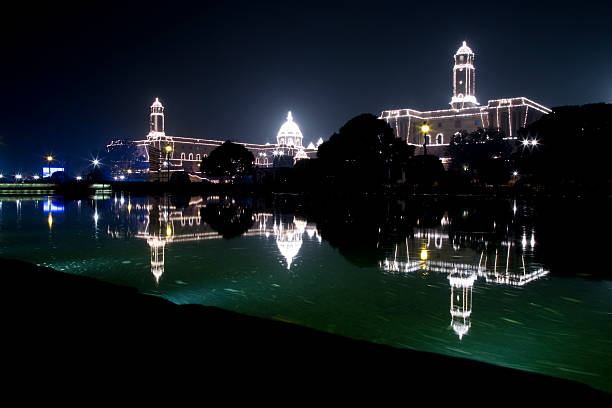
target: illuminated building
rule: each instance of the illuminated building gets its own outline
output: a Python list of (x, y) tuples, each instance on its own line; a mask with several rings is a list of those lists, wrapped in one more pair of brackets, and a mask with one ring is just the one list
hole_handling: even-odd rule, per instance
[[(525, 97), (517, 97), (489, 100), (486, 106), (481, 106), (476, 99), (476, 82), (475, 55), (465, 41), (453, 56), (453, 94), (451, 98), (449, 109), (426, 111), (420, 111), (408, 108), (404, 109), (386, 110), (381, 113), (380, 118), (386, 121), (394, 129), (396, 136), (417, 147), (427, 144), (428, 153), (444, 157), (447, 146), (453, 136), (463, 130), (471, 132), (479, 128), (493, 128), (501, 130), (508, 139), (516, 139), (518, 130), (537, 120), (544, 115), (550, 113), (550, 109)], [(425, 121), (429, 124), (429, 131), (424, 134), (421, 127)]]
[[(110, 160), (112, 175), (117, 176), (126, 175), (130, 169), (130, 174), (139, 175), (145, 175), (152, 180), (166, 180), (174, 171), (185, 171), (191, 174), (197, 180), (200, 173), (200, 164), (202, 159), (207, 156), (216, 148), (222, 145), (225, 141), (221, 140), (173, 136), (166, 134), (165, 127), (164, 107), (157, 97), (150, 108), (150, 127), (145, 139), (132, 141), (120, 140), (113, 140), (107, 146), (107, 152), (112, 156)], [(274, 167), (276, 158), (283, 158), (285, 162), (292, 166), (297, 160), (315, 157), (318, 145), (323, 141), (318, 142), (316, 147), (311, 143), (305, 149), (302, 144), (303, 136), (290, 111), (285, 123), (281, 126), (277, 135), (276, 143), (257, 144), (240, 142), (234, 142), (244, 146), (252, 153), (255, 159), (254, 164), (259, 167)]]

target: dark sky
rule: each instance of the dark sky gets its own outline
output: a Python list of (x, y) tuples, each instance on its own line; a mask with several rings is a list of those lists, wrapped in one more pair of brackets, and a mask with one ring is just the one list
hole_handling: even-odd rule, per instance
[(68, 161), (75, 171), (110, 140), (118, 138), (141, 139), (148, 131), (148, 109), (156, 96), (166, 107), (166, 134), (259, 143), (272, 142), (289, 109), (302, 130), (305, 144), (329, 136), (352, 117), (365, 112), (379, 114), (382, 110), (400, 108), (439, 109), (448, 107), (452, 90), (452, 55), (465, 39), (476, 54), (477, 97), (481, 105), (494, 98), (525, 96), (550, 107), (612, 101), (612, 7), (604, 2), (493, 1), (485, 2), (374, 2), (235, 2), (123, 2), (84, 2), (80, 5), (25, 5), (13, 11), (3, 10), (0, 26), (3, 42), (1, 69), (0, 172), (38, 171), (47, 153)]

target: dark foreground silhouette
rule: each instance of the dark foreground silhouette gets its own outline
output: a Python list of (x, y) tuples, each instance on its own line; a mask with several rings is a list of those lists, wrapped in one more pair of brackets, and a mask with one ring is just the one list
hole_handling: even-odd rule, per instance
[(187, 395), (199, 395), (205, 401), (214, 398), (267, 401), (274, 404), (292, 405), (311, 398), (317, 401), (359, 401), (366, 397), (381, 402), (399, 401), (408, 404), (416, 397), (426, 396), (430, 400), (455, 400), (462, 404), (482, 400), (561, 400), (570, 396), (585, 398), (610, 397), (610, 395), (577, 383), (456, 358), (395, 348), (320, 332), (288, 323), (262, 319), (198, 305), (176, 305), (161, 298), (139, 294), (134, 290), (21, 262), (0, 259), (4, 287), (3, 355), (4, 389), (27, 398), (53, 399), (59, 396), (66, 401), (85, 391), (84, 405), (102, 398), (120, 396), (124, 402), (129, 397), (141, 400), (175, 397), (177, 402)]

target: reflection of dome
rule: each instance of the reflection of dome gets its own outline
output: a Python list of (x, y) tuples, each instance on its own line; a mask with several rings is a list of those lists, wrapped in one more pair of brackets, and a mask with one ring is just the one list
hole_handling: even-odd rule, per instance
[(471, 48), (467, 46), (466, 42), (464, 40), (463, 43), (461, 47), (457, 50), (456, 55), (467, 54), (474, 54)]
[(301, 131), (298, 126), (293, 120), (292, 114), (290, 110), (288, 113), (287, 120), (280, 128), (277, 135), (277, 141), (278, 145), (285, 146), (302, 147), (302, 139), (303, 137)]
[(302, 235), (296, 231), (281, 231), (276, 240), (279, 249), (281, 253), (285, 258), (287, 262), (287, 269), (290, 269), (291, 264), (293, 260), (298, 253), (302, 245)]

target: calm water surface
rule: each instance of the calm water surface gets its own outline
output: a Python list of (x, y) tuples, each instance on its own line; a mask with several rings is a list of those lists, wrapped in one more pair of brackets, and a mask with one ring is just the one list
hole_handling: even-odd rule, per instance
[(179, 304), (192, 303), (210, 305), (251, 315), (288, 321), (329, 332), (390, 345), (462, 357), (575, 380), (612, 393), (612, 283), (608, 280), (591, 280), (580, 276), (558, 277), (538, 256), (539, 234), (530, 218), (531, 207), (511, 199), (491, 212), (483, 211), (489, 203), (448, 207), (401, 201), (377, 203), (374, 207), (360, 206), (301, 204), (296, 197), (249, 198), (215, 197), (133, 197), (118, 195), (109, 198), (66, 201), (57, 198), (5, 199), (0, 200), (0, 257), (24, 260), (71, 273), (138, 288), (141, 292), (161, 296)]

